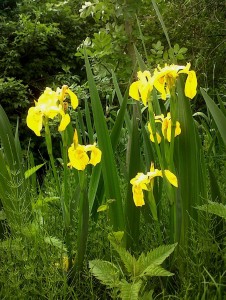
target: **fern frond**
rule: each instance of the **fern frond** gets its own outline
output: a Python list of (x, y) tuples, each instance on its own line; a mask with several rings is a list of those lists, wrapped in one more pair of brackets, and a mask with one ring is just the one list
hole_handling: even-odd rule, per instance
[(97, 279), (101, 281), (102, 284), (106, 285), (110, 288), (117, 287), (119, 284), (119, 275), (120, 273), (118, 268), (112, 263), (107, 261), (103, 261), (98, 259), (90, 261), (89, 262), (89, 267), (91, 272)]

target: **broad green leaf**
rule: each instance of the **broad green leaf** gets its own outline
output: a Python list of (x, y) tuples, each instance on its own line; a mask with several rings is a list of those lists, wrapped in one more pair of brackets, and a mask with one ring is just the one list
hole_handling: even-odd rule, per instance
[(94, 80), (90, 65), (86, 53), (85, 54), (85, 61), (88, 80), (91, 100), (94, 122), (97, 134), (98, 144), (102, 152), (102, 160), (101, 162), (106, 198), (111, 199), (116, 199), (115, 203), (110, 206), (110, 218), (111, 222), (116, 230), (125, 227), (123, 226), (124, 222), (123, 211), (119, 180), (117, 172), (116, 164), (114, 156), (111, 142), (105, 119), (103, 110), (102, 106), (96, 86)]
[(207, 197), (207, 186), (206, 165), (200, 138), (192, 116), (191, 105), (191, 101), (184, 94), (184, 88), (185, 84), (184, 80), (181, 76), (177, 82), (178, 101), (176, 105), (178, 112), (178, 120), (181, 126), (181, 134), (175, 141), (174, 158), (176, 170), (176, 174), (178, 178), (178, 189), (176, 190), (177, 196), (177, 206), (175, 207), (174, 224), (171, 231), (174, 233), (174, 237), (170, 237), (172, 241), (179, 241), (182, 246), (188, 245), (188, 237), (187, 233), (189, 229), (191, 218), (192, 218), (198, 222), (199, 217), (194, 207), (201, 204), (202, 200)]
[(120, 284), (120, 296), (122, 300), (135, 300), (139, 299), (139, 294), (142, 284), (142, 280), (138, 280), (140, 281), (130, 283), (126, 281), (121, 281)]
[(25, 175), (24, 173), (25, 176), (25, 180), (26, 179), (28, 178), (32, 175), (43, 166), (46, 164), (44, 163), (42, 164), (40, 164), (29, 169), (30, 170), (25, 171)]
[(216, 124), (221, 136), (223, 140), (225, 145), (226, 145), (226, 129), (225, 131), (226, 125), (226, 117), (223, 113), (209, 96), (205, 91), (204, 89), (200, 88), (202, 95), (211, 114)]
[(140, 217), (140, 209), (135, 206), (133, 199), (132, 189), (132, 185), (130, 184), (130, 180), (135, 177), (137, 173), (141, 171), (140, 156), (140, 134), (138, 128), (138, 120), (137, 122), (139, 107), (139, 103), (133, 106), (132, 132), (129, 141), (127, 149), (128, 173), (128, 180), (127, 193), (125, 203), (125, 211), (126, 231), (125, 229), (126, 237), (126, 245), (127, 249), (136, 248), (139, 239)]
[(224, 205), (221, 203), (214, 202), (210, 201), (207, 202), (209, 203), (201, 206), (195, 207), (198, 209), (204, 211), (208, 213), (214, 214), (220, 217), (221, 217), (226, 220), (226, 205)]
[(120, 273), (118, 268), (112, 263), (107, 261), (103, 261), (98, 259), (90, 261), (89, 262), (89, 267), (91, 272), (97, 279), (101, 281), (101, 283), (108, 286), (109, 287), (117, 287), (119, 283), (119, 275)]

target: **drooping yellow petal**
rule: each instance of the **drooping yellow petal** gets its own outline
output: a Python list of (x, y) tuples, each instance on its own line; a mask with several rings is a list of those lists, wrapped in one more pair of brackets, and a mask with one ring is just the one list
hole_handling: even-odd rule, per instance
[(36, 135), (39, 136), (41, 135), (40, 132), (42, 128), (42, 122), (43, 114), (39, 108), (37, 107), (31, 107), (30, 109), (29, 107), (28, 114), (26, 120), (27, 126), (32, 130), (33, 130)]
[(130, 180), (130, 182), (133, 186), (132, 189), (133, 195), (133, 199), (136, 206), (141, 206), (145, 204), (144, 199), (143, 189), (144, 190), (148, 190), (147, 185), (149, 183), (148, 176), (142, 173), (138, 173), (134, 178)]
[(94, 165), (94, 166), (100, 162), (101, 160), (102, 153), (100, 149), (99, 149), (94, 145), (92, 145), (91, 151), (91, 155), (89, 163), (90, 164)]
[(69, 95), (71, 100), (71, 104), (74, 110), (75, 109), (76, 109), (78, 105), (78, 97), (73, 93), (75, 92), (72, 92), (68, 87), (67, 92)]
[(197, 92), (197, 79), (195, 71), (189, 71), (185, 84), (185, 93), (186, 97), (191, 98), (189, 99), (193, 99), (195, 96)]
[(173, 173), (168, 170), (164, 170), (165, 175), (167, 179), (173, 186), (178, 187), (178, 182), (177, 178)]
[(133, 186), (132, 189), (133, 194), (133, 198), (135, 205), (135, 206), (140, 207), (144, 205), (145, 205), (144, 198), (144, 194), (142, 188), (139, 186)]
[(64, 131), (69, 123), (70, 123), (70, 118), (69, 114), (64, 114), (63, 112), (60, 124), (58, 128), (58, 131)]
[(133, 82), (130, 86), (129, 91), (130, 98), (131, 97), (136, 100), (139, 101), (140, 99), (139, 87), (140, 83), (137, 81)]

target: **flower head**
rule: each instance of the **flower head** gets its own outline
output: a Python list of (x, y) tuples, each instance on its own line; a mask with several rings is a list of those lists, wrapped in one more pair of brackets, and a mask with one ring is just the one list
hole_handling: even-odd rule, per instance
[(153, 87), (153, 80), (149, 71), (143, 71), (145, 72), (138, 71), (137, 75), (138, 79), (138, 81), (133, 82), (130, 87), (129, 91), (129, 95), (134, 99), (139, 101), (141, 99), (144, 105), (148, 104), (147, 103), (147, 100), (151, 91), (152, 91)]
[(154, 182), (154, 178), (157, 177), (163, 177), (163, 173), (168, 181), (173, 185), (176, 187), (178, 187), (177, 177), (171, 172), (168, 170), (164, 170), (163, 172), (160, 170), (154, 168), (154, 164), (152, 162), (150, 169), (150, 171), (146, 173), (148, 174), (138, 173), (133, 179), (129, 180), (132, 185), (133, 199), (136, 206), (141, 206), (145, 205), (144, 199), (144, 195), (143, 190), (151, 191), (153, 190)]
[(177, 73), (180, 68), (180, 66), (174, 65), (165, 65), (165, 67), (163, 68), (159, 67), (159, 65), (157, 69), (155, 69), (154, 76), (154, 86), (161, 94), (162, 99), (165, 100), (166, 100), (167, 93), (168, 94), (170, 94), (170, 91), (175, 85), (176, 78), (178, 77), (178, 73)]
[[(95, 166), (95, 165), (101, 161), (101, 154), (102, 156), (101, 150), (96, 147), (94, 143), (94, 145), (80, 145), (78, 142), (78, 137), (76, 129), (75, 130), (72, 144), (69, 148), (68, 151), (69, 161), (68, 166), (73, 167), (78, 170), (84, 170), (88, 164), (91, 164)], [(90, 151), (90, 156), (86, 153), (89, 153)]]
[(56, 93), (53, 89), (47, 87), (44, 92), (35, 103), (34, 107), (29, 108), (27, 117), (26, 119), (27, 125), (30, 129), (34, 131), (37, 136), (41, 135), (41, 131), (43, 124), (44, 119), (47, 118), (54, 119), (58, 114), (61, 118), (60, 124), (58, 128), (59, 131), (64, 131), (67, 126), (70, 122), (70, 117), (65, 111), (65, 107), (63, 101), (66, 93), (70, 94), (72, 105), (76, 109), (76, 101), (77, 97), (74, 93), (69, 90), (67, 86), (63, 86), (61, 90), (57, 89)]
[[(165, 118), (163, 114), (156, 116), (155, 117), (155, 122), (158, 123), (158, 122), (162, 124), (162, 134), (164, 138), (168, 140), (169, 143), (171, 140), (172, 123), (171, 118), (171, 114), (169, 113), (168, 112), (166, 117)], [(174, 134), (175, 137), (179, 135), (181, 132), (180, 124), (177, 120), (175, 129)], [(154, 138), (152, 130), (150, 123), (148, 123), (148, 129), (150, 133), (150, 139), (153, 143), (154, 142)], [(161, 137), (157, 132), (156, 134), (158, 143), (162, 142), (161, 141)]]

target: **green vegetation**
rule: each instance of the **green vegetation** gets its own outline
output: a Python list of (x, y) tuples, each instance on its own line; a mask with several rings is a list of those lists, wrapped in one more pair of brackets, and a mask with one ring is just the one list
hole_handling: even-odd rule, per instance
[(120, 299), (124, 300), (177, 299), (226, 299), (226, 273), (225, 222), (226, 218), (225, 181), (226, 114), (223, 60), (224, 56), (223, 5), (221, 1), (114, 0), (83, 2), (75, 0), (60, 1), (7, 0), (0, 2), (0, 24), (1, 28), (0, 53), (0, 276), (0, 299)]

